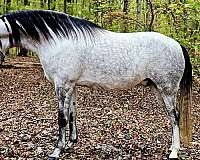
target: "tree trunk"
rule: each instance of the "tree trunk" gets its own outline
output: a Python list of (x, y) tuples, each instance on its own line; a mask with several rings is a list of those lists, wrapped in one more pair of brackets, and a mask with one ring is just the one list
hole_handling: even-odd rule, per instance
[(4, 61), (5, 56), (4, 55), (1, 51), (0, 54), (0, 67)]
[(11, 0), (6, 0), (6, 4), (5, 2), (6, 6), (6, 10), (4, 11), (8, 12), (10, 10), (11, 6)]
[(28, 56), (28, 50), (24, 48), (20, 48), (18, 54), (18, 56), (23, 56), (24, 57)]
[(129, 0), (124, 0), (123, 12), (127, 14), (128, 14), (129, 2)]
[(48, 9), (49, 11), (51, 8), (51, 0), (49, 0), (47, 1)]
[(28, 5), (28, 0), (24, 0), (24, 4), (25, 6)]
[(148, 17), (150, 17), (150, 20), (147, 21), (151, 21), (147, 24), (147, 27), (148, 31), (152, 31), (153, 30), (153, 26), (154, 16), (153, 5), (151, 1), (152, 0), (146, 0), (148, 7)]
[(123, 20), (122, 31), (124, 32), (128, 32), (128, 18), (129, 4), (129, 0), (124, 0), (123, 13)]
[(142, 14), (141, 10), (141, 6), (142, 0), (136, 0), (136, 22), (137, 20), (135, 28), (137, 30), (139, 30), (140, 26), (139, 24), (141, 19), (141, 12)]
[(67, 11), (67, 0), (64, 0), (63, 5), (64, 5), (63, 8), (63, 12), (66, 13)]
[(43, 0), (40, 0), (40, 7), (42, 8), (44, 5)]
[[(184, 39), (186, 39), (187, 35), (187, 25), (188, 27), (187, 19), (188, 15), (186, 10), (185, 7), (184, 5), (184, 9), (183, 13), (184, 11), (183, 16), (184, 30), (183, 28), (184, 32)], [(185, 4), (188, 2), (185, 0), (183, 0), (183, 3)]]

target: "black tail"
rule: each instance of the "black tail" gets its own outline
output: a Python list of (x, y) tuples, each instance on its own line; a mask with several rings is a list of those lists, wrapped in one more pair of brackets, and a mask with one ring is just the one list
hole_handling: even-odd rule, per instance
[(181, 139), (182, 143), (188, 145), (191, 140), (192, 136), (192, 124), (191, 115), (192, 97), (192, 66), (190, 60), (189, 55), (185, 47), (181, 46), (182, 48), (183, 53), (185, 61), (185, 68), (183, 76), (180, 83), (180, 131)]

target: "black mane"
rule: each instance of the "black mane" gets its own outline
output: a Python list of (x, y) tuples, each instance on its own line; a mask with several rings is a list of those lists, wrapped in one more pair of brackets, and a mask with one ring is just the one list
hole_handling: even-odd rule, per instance
[(85, 37), (87, 33), (89, 36), (93, 36), (96, 31), (98, 30), (102, 30), (102, 28), (95, 24), (89, 21), (70, 16), (66, 14), (58, 12), (41, 10), (28, 10), (26, 11), (19, 11), (6, 14), (1, 17), (3, 20), (5, 16), (11, 26), (12, 32), (12, 37), (15, 43), (18, 44), (20, 43), (20, 35), (22, 32), (25, 36), (30, 37), (34, 40), (38, 42), (40, 42), (40, 35), (41, 35), (47, 40), (48, 40), (53, 37), (52, 36), (48, 27), (58, 36), (60, 37), (64, 36), (69, 38), (70, 36), (74, 38), (78, 38), (78, 35), (79, 37), (81, 32), (84, 37)]

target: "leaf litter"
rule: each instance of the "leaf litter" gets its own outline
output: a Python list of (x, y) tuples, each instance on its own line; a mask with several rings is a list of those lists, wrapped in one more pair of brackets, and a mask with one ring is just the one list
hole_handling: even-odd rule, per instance
[[(169, 154), (169, 149), (171, 142), (171, 126), (162, 106), (160, 106), (154, 94), (152, 94), (149, 88), (145, 88), (138, 86), (133, 89), (122, 91), (110, 91), (90, 89), (86, 87), (78, 87), (77, 104), (77, 116), (78, 142), (73, 149), (67, 151), (63, 154), (61, 159), (115, 159), (119, 160), (140, 159), (166, 159)], [(0, 68), (0, 156), (0, 160), (29, 159), (27, 160), (46, 159), (53, 149), (56, 143), (58, 133), (57, 116), (57, 99), (55, 95), (53, 86), (45, 77), (42, 69), (37, 58), (25, 57), (26, 58), (18, 57), (12, 59), (8, 59), (4, 67)], [(200, 151), (200, 120), (199, 122), (200, 114), (200, 77), (194, 76), (193, 99), (193, 106), (192, 110), (193, 116), (193, 139), (190, 147), (181, 146), (180, 159), (188, 160), (193, 159), (199, 159)]]

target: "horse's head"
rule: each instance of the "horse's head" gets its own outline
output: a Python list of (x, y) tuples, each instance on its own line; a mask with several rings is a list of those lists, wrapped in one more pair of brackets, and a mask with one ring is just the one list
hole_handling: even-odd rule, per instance
[(0, 51), (4, 52), (5, 54), (6, 48), (7, 50), (9, 46), (10, 48), (10, 37), (12, 33), (11, 34), (11, 29), (9, 24), (5, 17), (0, 17)]
[(11, 35), (10, 30), (12, 30), (8, 27), (10, 27), (8, 22), (7, 22), (5, 17), (0, 17), (0, 65), (4, 62), (5, 54), (6, 50), (10, 47), (10, 37)]

